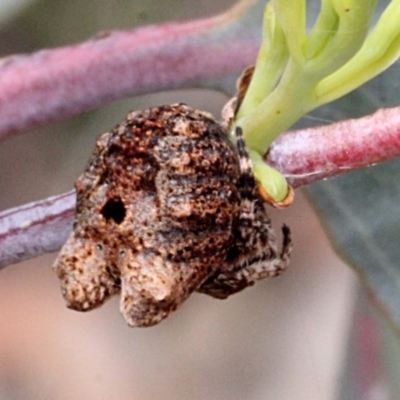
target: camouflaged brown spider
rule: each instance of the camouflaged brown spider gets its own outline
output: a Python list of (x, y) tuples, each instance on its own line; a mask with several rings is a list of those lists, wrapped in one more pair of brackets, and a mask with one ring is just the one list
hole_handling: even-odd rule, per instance
[(57, 258), (54, 267), (61, 282), (62, 292), (68, 307), (85, 312), (100, 305), (109, 297), (121, 291), (120, 309), (129, 326), (150, 326), (158, 323), (176, 309), (195, 291), (223, 299), (251, 285), (257, 280), (281, 274), (288, 264), (291, 250), (290, 230), (283, 226), (283, 248), (279, 252), (266, 208), (266, 204), (258, 189), (240, 128), (236, 128), (236, 147), (230, 142), (226, 129), (209, 114), (191, 108), (183, 104), (173, 104), (130, 113), (125, 121), (99, 138), (85, 171), (76, 182), (77, 204), (73, 231)]

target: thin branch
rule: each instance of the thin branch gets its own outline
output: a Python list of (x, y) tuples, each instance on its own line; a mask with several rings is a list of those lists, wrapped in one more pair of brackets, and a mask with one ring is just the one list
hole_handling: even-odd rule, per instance
[(226, 90), (227, 80), (231, 84), (244, 68), (254, 62), (260, 42), (259, 28), (262, 14), (258, 11), (263, 5), (261, 1), (255, 4), (253, 0), (242, 0), (226, 13), (211, 18), (183, 23), (150, 26), (130, 31), (114, 31), (105, 33), (82, 44), (51, 50), (45, 50), (29, 55), (17, 55), (8, 57), (0, 61), (0, 140), (14, 133), (20, 133), (41, 125), (73, 116), (120, 98), (164, 90), (189, 87), (212, 87)]
[[(345, 121), (326, 126), (290, 132), (283, 135), (273, 144), (268, 155), (268, 162), (287, 176), (293, 186), (298, 187), (335, 175), (400, 156), (400, 108), (381, 110), (372, 115), (363, 118)], [(0, 213), (0, 269), (4, 266), (59, 249), (65, 241), (71, 230), (75, 203), (74, 191)]]
[(0, 269), (10, 264), (16, 263), (45, 253), (58, 250), (66, 240), (71, 230), (75, 204), (75, 192), (73, 191), (64, 194), (4, 211), (0, 215)]
[(285, 175), (293, 187), (297, 187), (309, 184), (313, 182), (394, 158), (400, 156), (400, 107), (387, 109), (382, 109), (371, 115), (362, 118), (343, 121), (333, 124), (320, 127), (289, 132), (282, 135), (272, 144), (267, 157), (267, 162)]

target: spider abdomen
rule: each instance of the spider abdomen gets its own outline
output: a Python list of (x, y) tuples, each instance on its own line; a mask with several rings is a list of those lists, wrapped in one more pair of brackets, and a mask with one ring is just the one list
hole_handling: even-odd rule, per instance
[[(77, 207), (73, 233), (56, 261), (56, 269), (62, 282), (64, 297), (73, 308), (88, 309), (98, 306), (115, 290), (93, 290), (93, 284), (107, 288), (122, 285), (121, 306), (122, 312), (130, 325), (151, 325), (166, 317), (174, 309), (211, 274), (221, 266), (232, 242), (232, 227), (238, 217), (240, 206), (240, 195), (236, 188), (240, 175), (239, 158), (225, 131), (210, 115), (180, 104), (129, 113), (125, 121), (98, 139), (96, 148), (83, 175), (76, 181)], [(86, 268), (94, 247), (102, 246), (102, 259), (97, 268)], [(77, 291), (82, 294), (79, 301), (75, 298)], [(89, 302), (84, 293), (92, 293)], [(74, 249), (72, 259), (69, 247)], [(112, 264), (113, 274), (108, 273)]]

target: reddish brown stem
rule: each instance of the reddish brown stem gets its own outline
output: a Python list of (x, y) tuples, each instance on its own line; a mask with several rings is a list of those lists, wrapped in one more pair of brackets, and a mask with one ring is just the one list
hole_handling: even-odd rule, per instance
[(49, 252), (58, 250), (66, 240), (72, 228), (72, 221), (74, 213), (75, 199), (75, 192), (72, 191), (67, 193), (5, 211), (0, 214), (0, 269), (5, 266)]
[[(253, 62), (257, 53), (260, 40), (255, 9), (261, 6), (249, 0), (242, 0), (229, 11), (219, 16), (191, 22), (146, 27), (131, 31), (109, 32), (82, 44), (51, 50), (45, 50), (29, 55), (19, 55), (6, 58), (0, 62), (0, 139), (54, 121), (60, 120), (100, 106), (116, 99), (150, 92), (187, 87), (210, 87), (222, 89), (228, 78), (238, 76), (241, 70)], [(258, 29), (256, 35), (252, 30), (253, 26)]]
[[(325, 178), (393, 158), (400, 155), (400, 108), (381, 110), (372, 115), (363, 118), (345, 121), (326, 126), (290, 132), (283, 135), (273, 144), (268, 155), (268, 162), (287, 176), (293, 186), (298, 187)], [(66, 239), (71, 229), (74, 209), (75, 197), (73, 191), (59, 196), (6, 211), (0, 214), (0, 268), (41, 254), (59, 249)]]
[(325, 126), (289, 132), (282, 135), (272, 144), (267, 157), (268, 164), (281, 171), (295, 188), (329, 177), (391, 159), (400, 155), (400, 108), (392, 108), (390, 109), (382, 109), (371, 115), (358, 119), (352, 119)]

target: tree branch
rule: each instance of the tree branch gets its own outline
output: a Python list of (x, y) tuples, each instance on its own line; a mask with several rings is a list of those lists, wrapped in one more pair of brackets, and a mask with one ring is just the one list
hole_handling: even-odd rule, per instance
[(64, 194), (4, 211), (0, 215), (0, 269), (10, 264), (16, 263), (42, 254), (58, 250), (66, 240), (72, 228), (72, 224), (75, 204), (75, 192), (72, 191)]
[(274, 142), (269, 150), (266, 160), (268, 164), (282, 172), (294, 188), (309, 184), (313, 182), (394, 158), (400, 156), (400, 107), (395, 108), (381, 109), (371, 115), (362, 118), (343, 121), (329, 125), (284, 133)]
[(251, 0), (242, 0), (227, 12), (216, 17), (183, 23), (150, 26), (130, 31), (117, 31), (107, 32), (82, 44), (51, 50), (45, 50), (29, 55), (18, 55), (7, 57), (0, 62), (0, 139), (55, 121), (85, 112), (117, 99), (156, 91), (192, 87), (209, 87), (227, 90), (228, 81), (233, 90), (232, 84), (243, 69), (254, 62), (260, 42), (259, 26), (261, 22), (263, 2), (255, 3)]
[[(382, 109), (371, 116), (341, 122), (326, 126), (285, 133), (274, 142), (268, 154), (267, 161), (285, 175), (294, 187), (299, 187), (319, 180), (390, 159), (400, 155), (400, 108)], [(0, 213), (0, 269), (5, 266), (49, 252), (58, 250), (65, 241), (72, 227), (75, 202), (75, 192), (67, 193)]]

